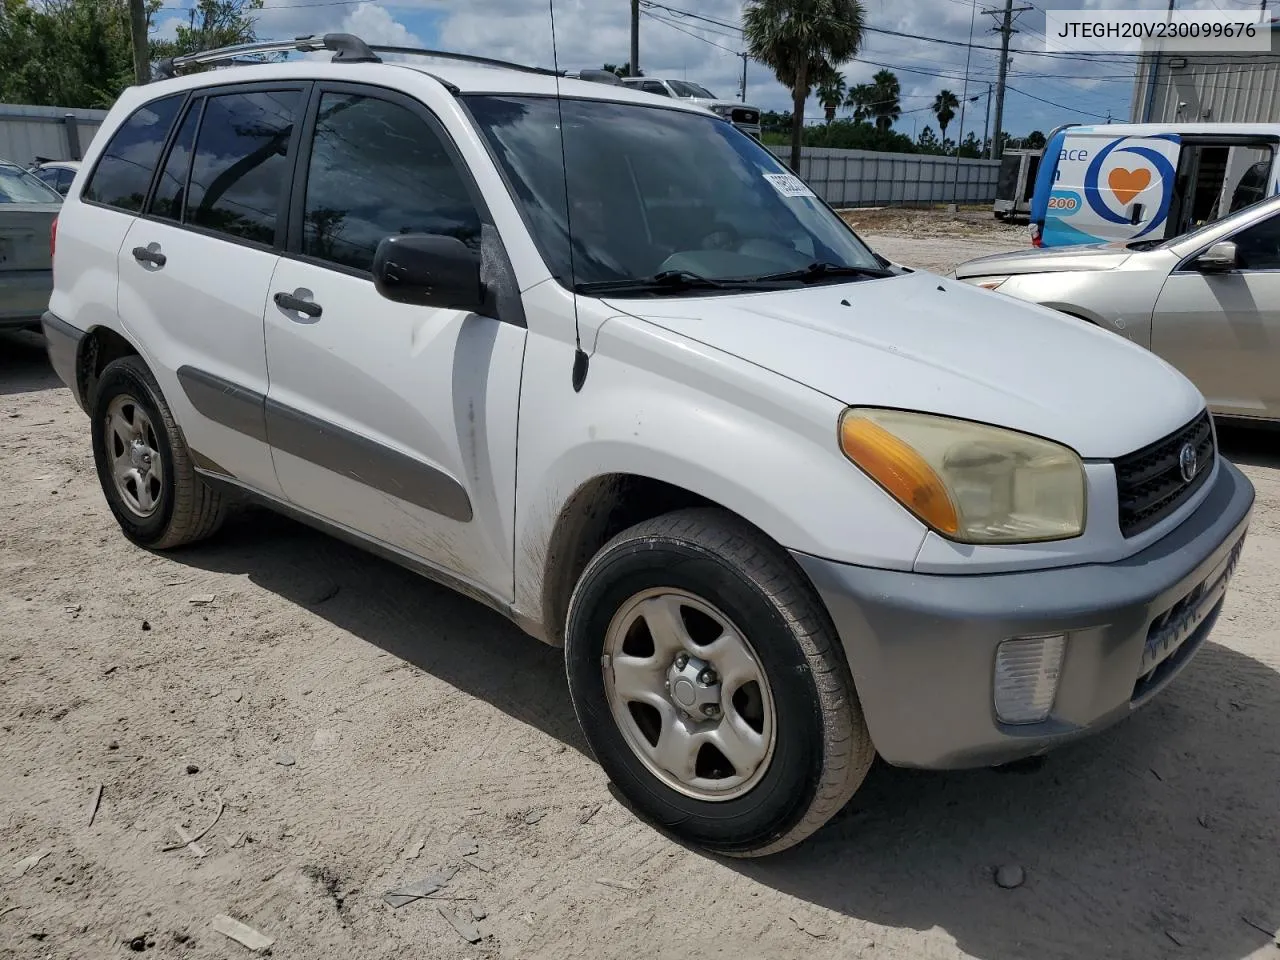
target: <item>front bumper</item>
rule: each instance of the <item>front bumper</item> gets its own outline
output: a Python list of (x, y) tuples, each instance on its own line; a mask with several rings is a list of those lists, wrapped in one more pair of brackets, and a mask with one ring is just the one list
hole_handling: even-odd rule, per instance
[[(1231, 463), (1221, 459), (1209, 494), (1194, 513), (1169, 534), (1140, 553), (1118, 562), (1005, 574), (938, 576), (849, 566), (793, 553), (820, 593), (842, 640), (873, 742), (883, 758), (893, 765), (940, 769), (997, 765), (1033, 755), (1108, 727), (1152, 699), (1188, 663), (1213, 628), (1244, 541), (1254, 499), (1253, 485)], [(1008, 638), (1067, 634), (1056, 694), (1048, 719), (1036, 724), (1002, 724), (994, 708), (994, 669), (998, 644)]]

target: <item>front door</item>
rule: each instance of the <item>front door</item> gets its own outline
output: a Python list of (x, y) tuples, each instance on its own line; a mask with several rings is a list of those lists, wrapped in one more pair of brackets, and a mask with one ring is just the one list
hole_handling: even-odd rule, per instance
[(1280, 283), (1280, 214), (1238, 232), (1232, 239), (1238, 246), (1240, 266), (1230, 273), (1201, 273), (1187, 263), (1169, 277), (1157, 301), (1152, 324), (1152, 349), (1188, 376), (1205, 395), (1213, 412), (1227, 415), (1280, 418)]
[(378, 295), (369, 272), (377, 245), (384, 237), (407, 232), (455, 235), (479, 255), (484, 216), (447, 136), (432, 115), (416, 102), (388, 91), (335, 84), (318, 85), (300, 159), (288, 251), (276, 268), (266, 309), (266, 348), (270, 379), (266, 421), (278, 475), (286, 496), (302, 509), (398, 549), (503, 599), (511, 599), (516, 427), (526, 329), (459, 310), (418, 307), (391, 302)]

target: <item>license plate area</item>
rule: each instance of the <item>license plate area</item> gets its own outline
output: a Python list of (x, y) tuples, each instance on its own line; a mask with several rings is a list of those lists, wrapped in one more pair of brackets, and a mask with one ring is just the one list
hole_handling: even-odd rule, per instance
[(1151, 687), (1161, 666), (1170, 665), (1175, 657), (1220, 602), (1235, 571), (1244, 546), (1245, 538), (1243, 534), (1222, 562), (1202, 581), (1150, 624), (1144, 646), (1135, 696)]

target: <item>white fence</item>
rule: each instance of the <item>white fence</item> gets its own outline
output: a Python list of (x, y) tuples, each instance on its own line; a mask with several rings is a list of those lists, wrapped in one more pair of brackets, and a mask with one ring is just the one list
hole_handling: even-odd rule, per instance
[[(992, 203), (995, 195), (1000, 161), (960, 159), (938, 156), (809, 147), (803, 147), (799, 174), (817, 194), (833, 206), (843, 207), (945, 203)], [(785, 162), (789, 160), (789, 147), (773, 146), (770, 150)]]
[(54, 160), (81, 159), (108, 111), (8, 104), (0, 104), (0, 158), (25, 166), (39, 157)]

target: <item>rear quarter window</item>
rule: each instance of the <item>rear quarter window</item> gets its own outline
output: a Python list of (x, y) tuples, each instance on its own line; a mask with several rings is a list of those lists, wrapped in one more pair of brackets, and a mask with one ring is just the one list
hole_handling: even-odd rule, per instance
[(82, 194), (82, 199), (134, 213), (141, 210), (162, 150), (186, 94), (177, 94), (149, 103), (135, 110), (112, 136), (102, 154)]

